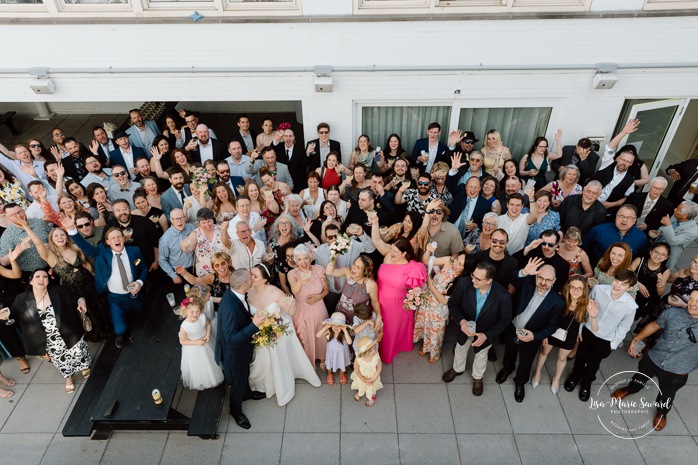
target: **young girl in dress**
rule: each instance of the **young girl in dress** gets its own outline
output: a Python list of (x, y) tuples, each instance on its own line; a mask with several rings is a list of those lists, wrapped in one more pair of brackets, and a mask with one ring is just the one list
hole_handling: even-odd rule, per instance
[(210, 286), (203, 284), (197, 284), (192, 286), (186, 296), (190, 298), (196, 297), (201, 299), (204, 304), (202, 312), (207, 319), (207, 323), (210, 323), (211, 327), (209, 332), (211, 345), (215, 345), (217, 324), (217, 315), (215, 311), (214, 303), (211, 297), (211, 290)]
[(181, 367), (182, 378), (184, 387), (189, 389), (202, 390), (217, 386), (223, 381), (224, 376), (219, 366), (215, 363), (213, 350), (210, 341), (211, 326), (206, 316), (202, 314), (205, 304), (199, 297), (186, 298), (182, 303), (182, 314), (185, 318), (181, 325), (179, 335), (180, 343), (182, 344)]
[(326, 352), (326, 358), (325, 362), (327, 371), (326, 380), (327, 384), (334, 385), (334, 377), (333, 372), (339, 370), (339, 380), (340, 384), (347, 384), (347, 378), (345, 373), (346, 369), (351, 363), (351, 358), (349, 349), (352, 339), (349, 333), (345, 315), (340, 312), (334, 312), (331, 317), (323, 322), (324, 327), (315, 335), (320, 338), (324, 335), (328, 340)]
[(382, 363), (376, 348), (377, 341), (364, 336), (358, 340), (358, 344), (357, 356), (354, 363), (354, 371), (351, 375), (352, 382), (351, 389), (357, 389), (354, 400), (359, 401), (361, 397), (365, 395), (367, 399), (366, 406), (370, 407), (375, 404), (377, 390), (381, 389), (383, 386), (380, 379), (380, 375), (382, 370)]
[(358, 344), (359, 339), (365, 336), (372, 340), (376, 340), (376, 349), (382, 335), (382, 329), (376, 325), (376, 314), (367, 304), (356, 304), (354, 307), (354, 311), (355, 315), (353, 319), (353, 331), (355, 335), (354, 340), (353, 347), (355, 355), (359, 353)]

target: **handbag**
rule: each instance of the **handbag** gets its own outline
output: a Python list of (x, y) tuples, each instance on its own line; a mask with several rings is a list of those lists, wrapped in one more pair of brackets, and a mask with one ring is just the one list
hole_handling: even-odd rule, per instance
[(85, 332), (89, 332), (92, 331), (92, 323), (90, 319), (87, 315), (86, 313), (80, 313), (81, 317), (83, 328)]
[(574, 320), (574, 317), (569, 323), (567, 328), (566, 329), (558, 328), (551, 336), (561, 341), (565, 341), (567, 337), (568, 331), (571, 325)]

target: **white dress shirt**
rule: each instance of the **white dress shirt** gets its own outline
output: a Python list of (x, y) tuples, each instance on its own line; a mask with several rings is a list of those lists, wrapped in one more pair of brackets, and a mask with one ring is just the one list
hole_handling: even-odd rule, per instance
[(210, 139), (208, 145), (203, 145), (200, 140), (198, 143), (199, 147), (199, 149), (200, 159), (202, 164), (207, 160), (213, 160), (213, 156), (212, 143)]
[[(108, 291), (112, 293), (124, 295), (130, 293), (126, 290), (124, 290), (118, 265), (118, 261), (117, 252), (112, 251), (113, 255), (112, 262), (112, 268), (110, 276), (107, 282)], [(126, 248), (124, 248), (120, 257), (125, 269), (127, 278), (129, 284), (133, 282), (133, 277)]]

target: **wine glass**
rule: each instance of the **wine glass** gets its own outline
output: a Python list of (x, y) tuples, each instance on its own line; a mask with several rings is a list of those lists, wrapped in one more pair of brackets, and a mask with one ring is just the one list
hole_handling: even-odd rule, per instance
[(123, 231), (124, 237), (126, 242), (130, 242), (133, 234), (133, 229), (131, 228), (124, 228)]
[(6, 313), (8, 317), (8, 318), (5, 323), (5, 325), (11, 325), (15, 323), (15, 320), (11, 318), (9, 318), (10, 311), (11, 310), (7, 307), (0, 309), (0, 313)]

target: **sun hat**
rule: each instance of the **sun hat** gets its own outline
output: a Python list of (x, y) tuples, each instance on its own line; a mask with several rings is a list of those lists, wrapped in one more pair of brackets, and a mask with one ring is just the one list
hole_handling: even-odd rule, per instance
[(367, 336), (364, 336), (359, 339), (357, 343), (358, 355), (362, 355), (371, 349), (378, 342), (372, 339)]
[(334, 312), (329, 319), (324, 320), (324, 324), (325, 323), (332, 325), (348, 326), (346, 323), (346, 317), (343, 313), (339, 312)]

